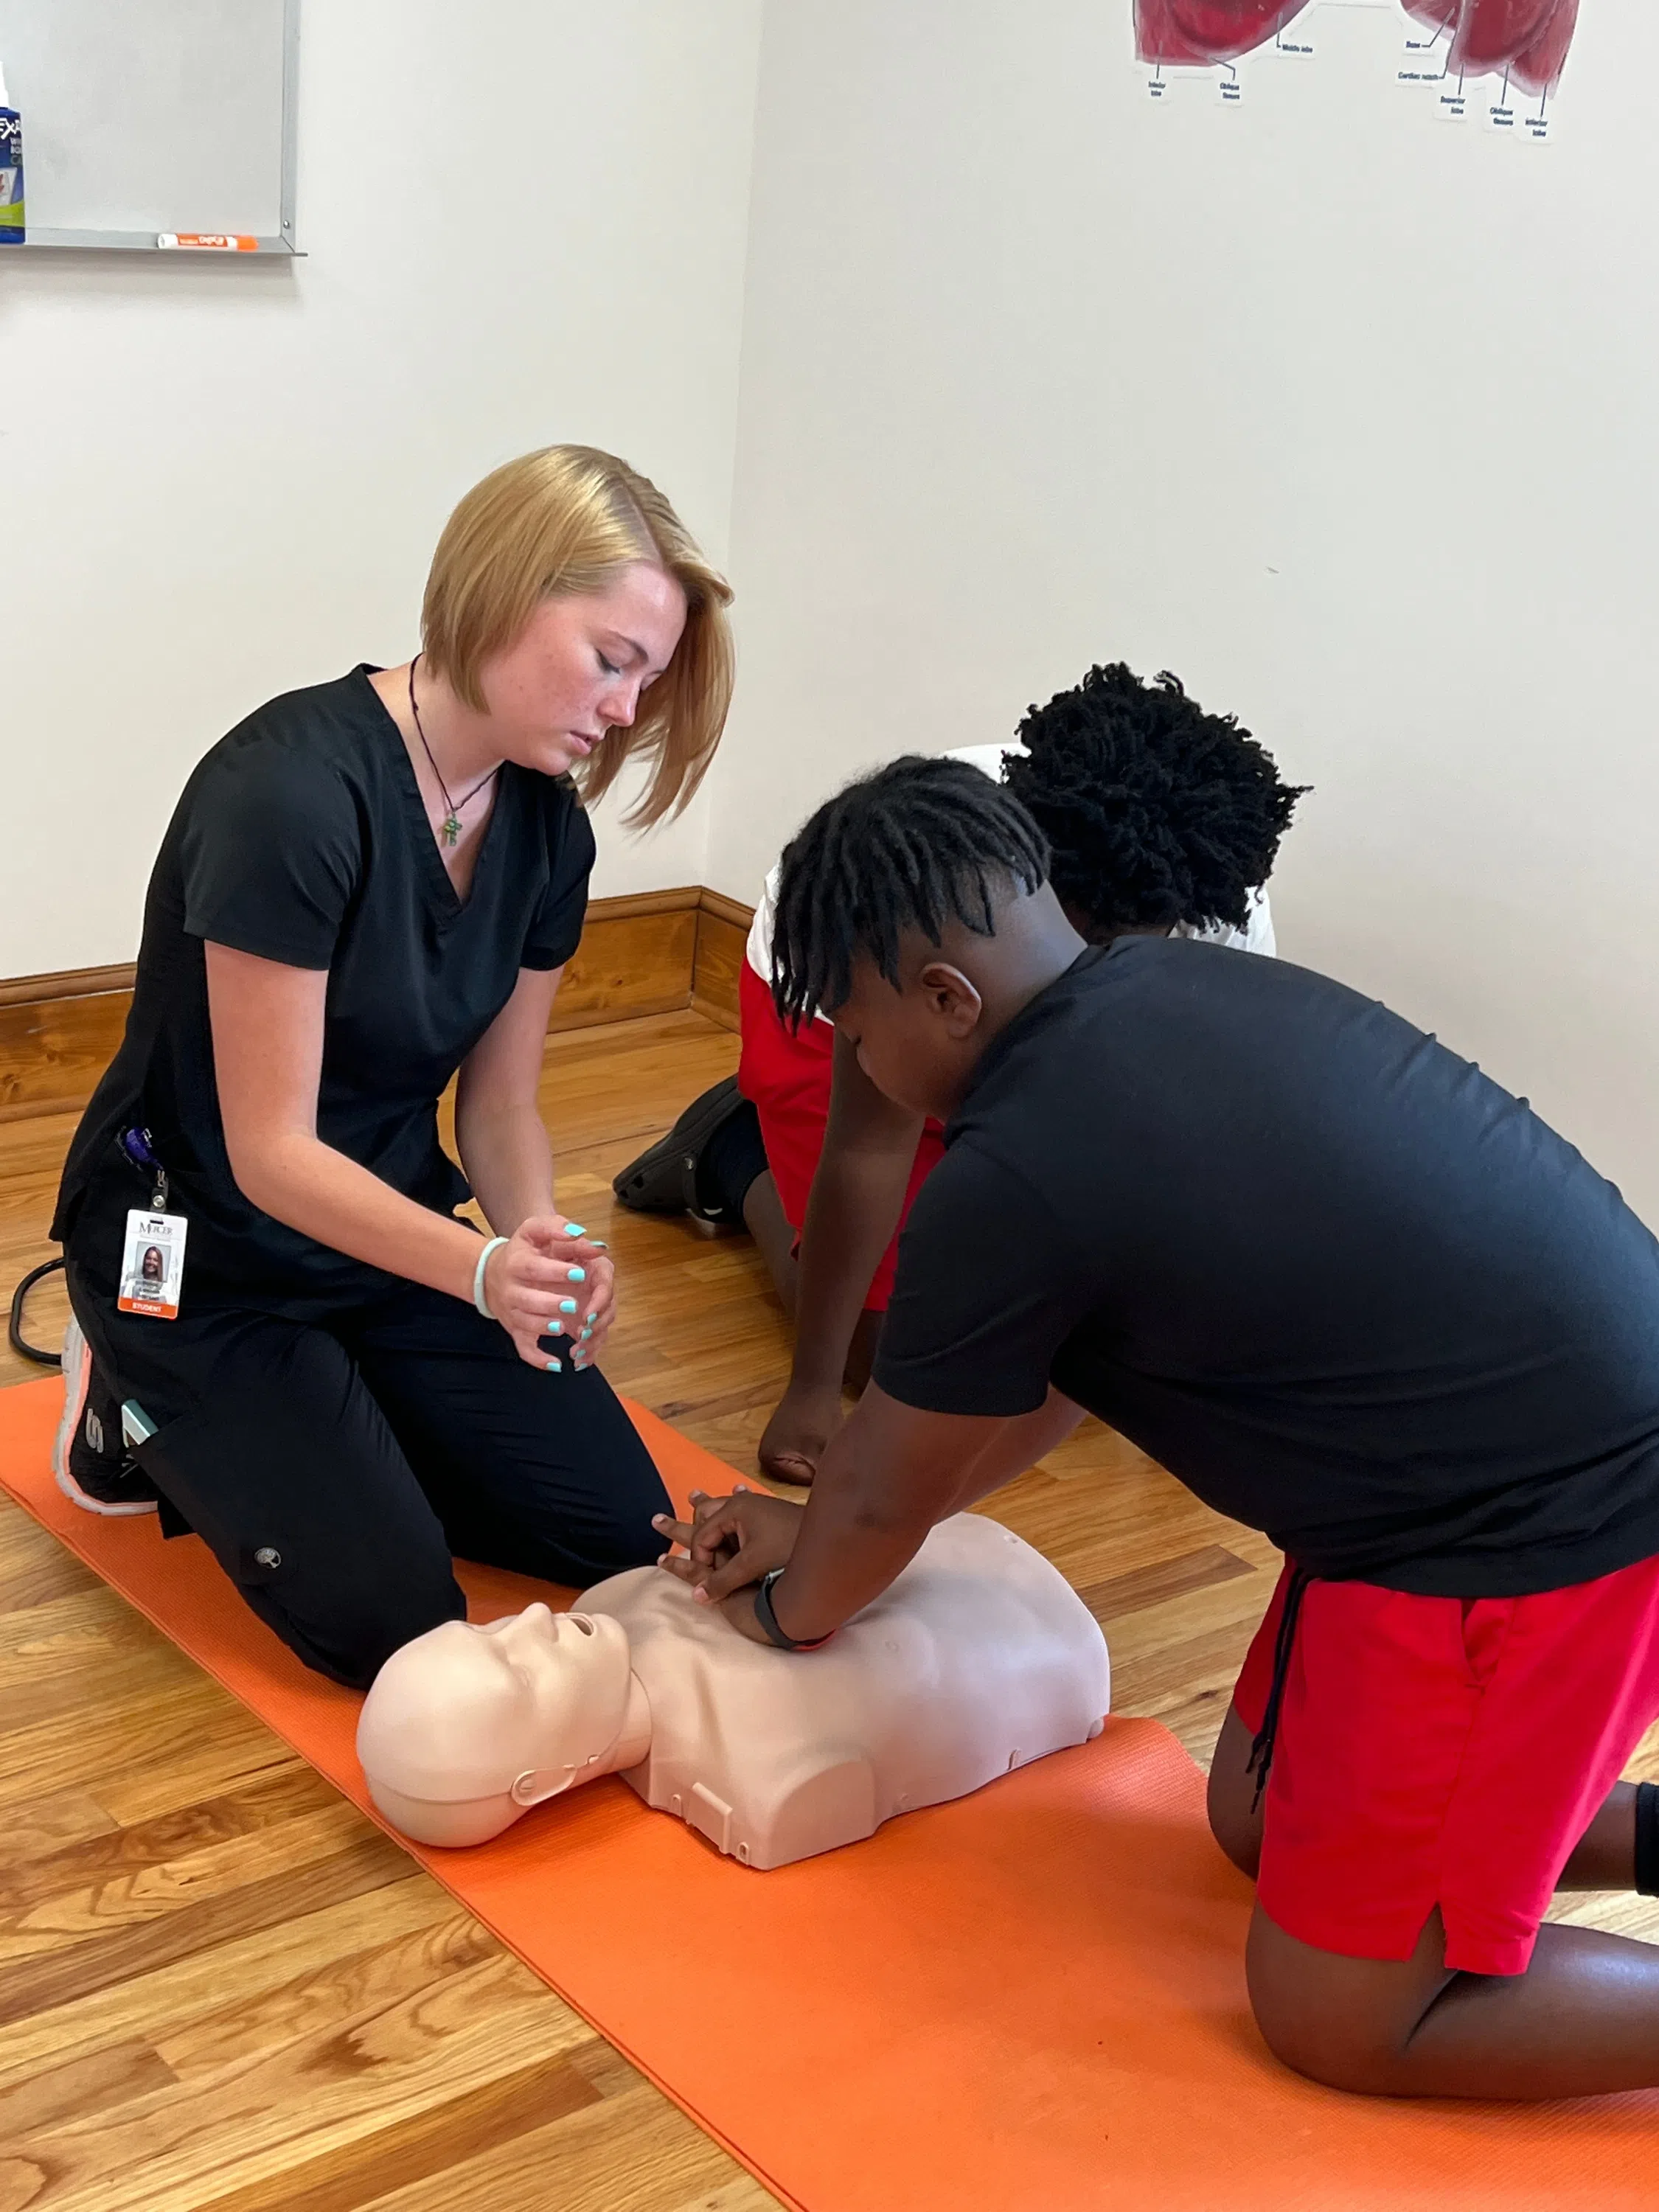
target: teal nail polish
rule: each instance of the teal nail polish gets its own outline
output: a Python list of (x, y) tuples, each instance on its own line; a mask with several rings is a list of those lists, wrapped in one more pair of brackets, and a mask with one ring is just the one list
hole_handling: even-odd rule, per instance
[(604, 1251), (608, 1249), (608, 1244), (605, 1240), (591, 1239), (589, 1241), (596, 1250)]
[(564, 1325), (561, 1321), (555, 1319), (546, 1324), (543, 1331), (544, 1335), (559, 1336), (564, 1334)]
[(583, 1225), (576, 1223), (567, 1221), (564, 1234), (573, 1237), (583, 1237), (586, 1233)]
[(552, 1372), (561, 1372), (562, 1368), (562, 1363), (556, 1358), (546, 1361), (546, 1370)]
[(574, 1282), (580, 1282), (586, 1279), (586, 1270), (578, 1266), (571, 1266), (567, 1270), (568, 1279)]
[(577, 1310), (577, 1300), (568, 1298), (560, 1302), (559, 1311), (563, 1314), (574, 1314)]

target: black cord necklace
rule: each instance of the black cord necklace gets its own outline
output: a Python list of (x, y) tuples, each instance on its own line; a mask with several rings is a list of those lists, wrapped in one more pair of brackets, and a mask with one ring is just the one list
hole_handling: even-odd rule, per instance
[(421, 656), (418, 653), (410, 665), (409, 701), (416, 731), (448, 809), (440, 833), (446, 846), (454, 848), (461, 831), (460, 811), (493, 780), (499, 769), (492, 769), (458, 802), (452, 799), (426, 737), (415, 694), (415, 669)]

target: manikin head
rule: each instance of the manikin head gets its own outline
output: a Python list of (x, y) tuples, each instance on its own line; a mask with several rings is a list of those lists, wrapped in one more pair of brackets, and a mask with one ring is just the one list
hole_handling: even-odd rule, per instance
[(630, 1667), (628, 1634), (617, 1620), (605, 1614), (556, 1613), (538, 1601), (520, 1613), (481, 1626), (458, 1620), (445, 1623), (401, 1648), (383, 1665), (365, 1701), (357, 1733), (358, 1753), (374, 1803), (393, 1826), (417, 1841), (447, 1845), (479, 1844), (502, 1832), (530, 1808), (599, 1774), (634, 1763), (649, 1746), (648, 1709)]

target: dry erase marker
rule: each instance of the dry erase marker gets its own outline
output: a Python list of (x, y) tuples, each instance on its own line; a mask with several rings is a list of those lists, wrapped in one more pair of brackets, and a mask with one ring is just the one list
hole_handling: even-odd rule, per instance
[(258, 250), (258, 237), (243, 234), (189, 234), (164, 233), (157, 235), (158, 248), (170, 250), (197, 250), (222, 252), (254, 252)]

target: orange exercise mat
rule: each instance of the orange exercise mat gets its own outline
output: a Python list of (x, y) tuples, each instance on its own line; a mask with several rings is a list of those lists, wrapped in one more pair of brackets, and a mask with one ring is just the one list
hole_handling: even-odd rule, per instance
[[(867, 1843), (769, 1874), (742, 1869), (608, 1778), (527, 1818), (495, 1843), (465, 1852), (413, 1851), (461, 1902), (787, 2203), (813, 2212), (1365, 2212), (1620, 2208), (1659, 2204), (1659, 2096), (1625, 2097), (1535, 2109), (1349, 2100), (1302, 2082), (1268, 2057), (1249, 2017), (1241, 1962), (1250, 1893), (1208, 1838), (1199, 1770), (1157, 1723), (1118, 1719), (1092, 1745), (1044, 1759), (965, 1800), (896, 1820)], [(353, 1746), (357, 1698), (303, 1669), (246, 1611), (197, 1539), (163, 1543), (153, 1519), (102, 1520), (72, 1508), (53, 1486), (47, 1459), (60, 1389), (49, 1382), (0, 1391), (0, 1480), (28, 1510), (367, 1811)], [(642, 1409), (629, 1409), (674, 1492), (729, 1486), (730, 1471)], [(494, 1618), (547, 1589), (504, 1574), (466, 1572), (476, 1618)]]

